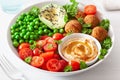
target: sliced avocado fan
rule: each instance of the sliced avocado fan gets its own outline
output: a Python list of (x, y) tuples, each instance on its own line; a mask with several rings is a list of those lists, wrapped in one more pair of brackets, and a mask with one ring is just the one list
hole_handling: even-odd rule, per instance
[(57, 29), (64, 28), (65, 24), (66, 24), (65, 20), (64, 20), (67, 15), (66, 11), (65, 10), (62, 6), (59, 6), (55, 4), (50, 3), (52, 4), (45, 5), (43, 8), (42, 6), (39, 17), (41, 21), (45, 24), (51, 29)]

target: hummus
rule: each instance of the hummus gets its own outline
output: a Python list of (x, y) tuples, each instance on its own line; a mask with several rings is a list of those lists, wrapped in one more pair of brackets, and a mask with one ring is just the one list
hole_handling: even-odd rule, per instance
[(74, 60), (79, 62), (82, 61), (89, 62), (96, 58), (98, 54), (98, 50), (97, 46), (94, 41), (89, 39), (83, 38), (74, 38), (72, 39), (71, 39), (67, 41), (66, 40), (66, 44), (65, 42), (62, 49), (62, 53), (64, 57), (68, 60)]

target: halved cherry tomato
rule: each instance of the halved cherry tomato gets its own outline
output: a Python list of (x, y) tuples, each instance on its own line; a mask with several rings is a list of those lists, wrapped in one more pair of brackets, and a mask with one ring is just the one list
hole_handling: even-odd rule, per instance
[(44, 40), (48, 37), (50, 36), (45, 35), (43, 36), (41, 36), (40, 39), (43, 40)]
[(64, 60), (59, 60), (60, 65), (61, 63), (61, 67), (60, 71), (64, 71), (64, 69), (68, 64), (68, 62)]
[(50, 59), (47, 63), (46, 65), (48, 70), (50, 71), (57, 72), (61, 69), (61, 64), (60, 64), (58, 59)]
[(97, 10), (96, 11), (96, 6), (94, 5), (87, 5), (86, 7), (85, 5), (84, 12), (84, 13), (88, 15), (92, 15), (96, 14)]
[(46, 42), (55, 43), (54, 39), (52, 37), (48, 37), (44, 40), (46, 40)]
[(55, 33), (53, 36), (54, 41), (55, 40), (59, 40), (63, 38), (64, 37), (63, 34), (59, 33)]
[(44, 58), (40, 56), (33, 56), (31, 63), (32, 66), (37, 67), (41, 67), (42, 66), (44, 62)]
[(30, 44), (28, 43), (21, 43), (18, 48), (18, 51), (24, 48), (29, 48), (30, 46)]
[(36, 44), (36, 45), (38, 48), (42, 48), (46, 43), (46, 40), (38, 40)]
[(42, 56), (44, 58), (45, 62), (46, 62), (51, 59), (53, 58), (54, 52), (53, 51), (47, 52), (40, 54), (40, 56)]
[(33, 56), (33, 51), (29, 48), (22, 48), (24, 49), (20, 49), (18, 55), (19, 53), (20, 58), (24, 60), (26, 57)]
[(80, 68), (80, 63), (76, 61), (71, 61), (70, 64), (72, 67), (72, 71), (79, 70)]
[(53, 56), (53, 58), (60, 60), (61, 58), (59, 54), (55, 53)]
[(38, 48), (35, 48), (33, 51), (33, 55), (35, 56), (39, 56), (42, 52), (43, 51)]
[(47, 69), (46, 63), (44, 63), (41, 68), (44, 70), (48, 70)]
[(48, 52), (51, 51), (56, 51), (57, 49), (57, 44), (55, 43), (49, 43), (51, 42), (48, 43), (44, 46), (43, 47), (44, 51)]

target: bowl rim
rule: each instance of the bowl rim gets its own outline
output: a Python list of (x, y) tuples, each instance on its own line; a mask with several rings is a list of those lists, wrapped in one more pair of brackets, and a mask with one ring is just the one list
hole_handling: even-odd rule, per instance
[[(41, 71), (46, 74), (51, 74), (55, 76), (66, 76), (76, 74), (80, 73), (79, 74), (86, 71), (90, 70), (91, 68), (95, 68), (95, 66), (96, 66), (102, 62), (107, 58), (111, 51), (114, 45), (114, 38), (115, 36), (114, 35), (113, 28), (110, 24), (110, 31), (109, 31), (111, 35), (110, 34), (112, 41), (112, 45), (110, 49), (109, 49), (107, 54), (105, 55), (104, 59), (99, 61), (91, 66), (85, 69), (75, 71), (69, 72), (53, 72), (40, 69), (34, 67), (26, 63), (19, 58), (15, 53), (15, 49), (11, 48), (13, 47), (11, 42), (10, 35), (10, 26), (12, 25), (12, 21), (15, 21), (18, 16), (23, 12), (26, 12), (27, 9), (27, 11), (33, 6), (34, 6), (45, 3), (45, 4), (51, 2), (57, 3), (58, 5), (59, 1), (53, 1), (47, 0), (49, 1), (42, 1), (31, 5), (27, 7), (22, 10), (17, 14), (16, 14), (10, 23), (7, 30), (7, 36), (6, 34), (7, 38), (7, 44), (9, 47), (12, 53), (12, 54), (16, 55), (13, 57), (17, 57), (15, 58), (18, 59), (22, 65), (26, 66), (27, 67), (35, 70), (39, 70), (41, 73)], [(102, 18), (105, 18), (101, 12), (100, 11), (100, 10), (97, 11), (101, 13), (99, 14), (102, 15)]]
[(64, 37), (61, 41), (63, 42), (58, 45), (58, 50), (59, 54), (64, 60), (68, 61), (67, 58), (64, 57), (62, 52), (60, 51), (64, 48), (64, 44), (70, 40), (72, 40), (76, 38), (79, 38), (77, 39), (82, 38), (94, 41), (94, 42), (97, 47), (98, 53), (96, 57), (92, 60), (88, 62), (85, 63), (89, 66), (93, 65), (96, 61), (97, 61), (100, 54), (101, 45), (99, 41), (97, 39), (90, 35), (82, 33), (73, 33), (69, 35)]

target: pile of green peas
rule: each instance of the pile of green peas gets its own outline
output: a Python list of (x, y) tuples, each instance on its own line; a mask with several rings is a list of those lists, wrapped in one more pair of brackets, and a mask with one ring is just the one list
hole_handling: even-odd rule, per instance
[(64, 33), (64, 29), (53, 29), (53, 30), (51, 29), (42, 22), (40, 20), (38, 15), (30, 14), (30, 12), (25, 12), (27, 13), (23, 13), (19, 16), (18, 17), (16, 20), (16, 21), (10, 28), (12, 42), (14, 47), (18, 47), (21, 43), (26, 42), (30, 43), (31, 44), (35, 43), (33, 42), (35, 41), (41, 38), (40, 37), (40, 36), (45, 35), (51, 36), (55, 33)]

